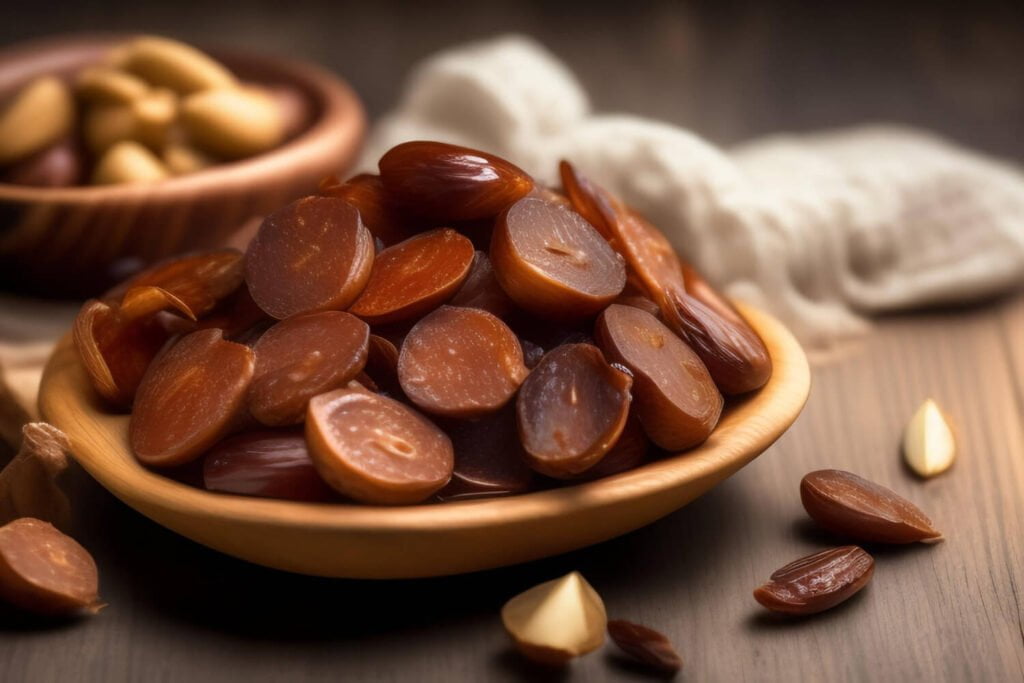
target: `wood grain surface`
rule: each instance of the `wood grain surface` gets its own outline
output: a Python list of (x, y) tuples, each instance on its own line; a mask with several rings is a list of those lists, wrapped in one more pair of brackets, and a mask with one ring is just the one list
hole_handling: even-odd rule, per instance
[[(616, 658), (611, 648), (578, 661), (566, 674), (547, 674), (523, 663), (509, 648), (497, 615), (505, 599), (534, 584), (578, 568), (603, 596), (611, 616), (638, 620), (668, 632), (686, 661), (683, 681), (1020, 681), (1024, 671), (1024, 298), (1014, 296), (978, 306), (885, 318), (871, 335), (816, 372), (809, 404), (793, 429), (757, 461), (695, 503), (648, 528), (590, 549), (519, 567), (447, 579), (380, 583), (313, 579), (266, 570), (225, 557), (168, 532), (127, 509), (78, 470), (70, 483), (79, 515), (77, 536), (97, 555), (108, 609), (93, 621), (53, 626), (0, 612), (0, 680), (9, 681), (589, 681), (650, 679)], [(409, 8), (391, 2), (294, 5), (279, 15), (271, 2), (255, 2), (245, 10), (188, 0), (167, 4), (79, 2), (56, 13), (18, 0), (5, 4), (0, 41), (58, 30), (133, 27), (207, 40), (229, 31), (234, 41), (321, 60), (350, 79), (377, 115), (395, 98), (408, 65), (441, 45), (510, 29), (530, 32), (544, 40), (580, 74), (600, 107), (661, 116), (726, 142), (780, 129), (809, 129), (881, 119), (926, 125), (978, 147), (1020, 161), (1024, 156), (1024, 20), (1021, 4), (799, 4), (559, 3), (557, 9), (510, 1), (473, 5), (445, 1)], [(876, 548), (876, 578), (861, 595), (833, 611), (805, 621), (779, 621), (762, 615), (750, 591), (780, 564), (835, 542), (807, 523), (796, 488), (802, 474), (819, 467), (845, 467), (895, 488), (925, 508), (949, 539), (936, 547)], [(955, 420), (962, 446), (959, 462), (946, 475), (922, 483), (903, 467), (897, 450), (903, 423), (926, 396), (934, 396)]]

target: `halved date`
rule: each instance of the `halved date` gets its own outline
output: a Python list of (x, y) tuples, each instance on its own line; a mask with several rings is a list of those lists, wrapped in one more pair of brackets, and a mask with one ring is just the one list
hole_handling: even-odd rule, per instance
[(299, 423), (304, 419), (307, 401), (316, 395), (345, 385), (363, 370), (368, 358), (369, 327), (353, 315), (338, 311), (325, 311), (295, 316), (279, 322), (264, 333), (253, 347), (256, 359), (255, 369), (248, 396), (249, 411), (258, 421), (271, 427)]
[(474, 247), (468, 239), (451, 229), (445, 228), (421, 234), (382, 251), (375, 258), (372, 273), (365, 288), (349, 310), (354, 314), (375, 325), (393, 323), (422, 316), (453, 296), (468, 276), (474, 257)]
[(537, 478), (534, 473), (526, 464), (526, 456), (518, 435), (515, 408), (511, 403), (498, 412), (473, 420), (448, 420), (441, 425), (452, 441), (455, 455), (455, 464), (451, 481), (437, 494), (441, 500), (450, 500), (522, 493), (532, 489)]
[(440, 415), (463, 418), (476, 417), (499, 410), (511, 399), (528, 373), (517, 336), (500, 320), (484, 310), (443, 306), (424, 318), (412, 328), (402, 344), (399, 358), (398, 371), (402, 388), (409, 399), (425, 411)]
[(548, 353), (526, 379), (520, 389), (516, 403), (519, 433), (531, 467), (543, 474), (557, 478), (571, 478), (596, 465), (617, 442), (625, 425), (630, 408), (632, 379), (628, 374), (609, 365), (598, 348), (588, 344), (571, 344), (559, 347)]
[(342, 182), (335, 176), (330, 176), (320, 183), (320, 195), (346, 200), (358, 210), (363, 222), (369, 231), (387, 247), (398, 243), (408, 238), (412, 232), (408, 227), (409, 221), (397, 209), (394, 202), (389, 201), (380, 176), (369, 174), (360, 174)]
[(632, 409), (618, 439), (609, 451), (597, 463), (580, 474), (578, 478), (584, 480), (591, 480), (606, 477), (633, 469), (641, 465), (647, 460), (651, 447), (651, 443)]
[(473, 263), (468, 275), (456, 294), (450, 299), (449, 303), (454, 306), (477, 308), (487, 311), (500, 318), (504, 319), (515, 310), (515, 305), (504, 291), (499, 283), (488, 255), (483, 251), (476, 251), (473, 259)]
[(220, 329), (207, 329), (194, 332), (184, 337), (159, 356), (151, 365), (139, 386), (129, 426), (129, 440), (135, 455), (143, 464), (154, 466), (171, 466), (184, 464), (195, 459), (235, 428), (245, 411), (245, 400), (255, 367), (255, 354), (248, 347), (224, 340)]
[(670, 330), (653, 316), (637, 308), (613, 304), (599, 316), (595, 332), (599, 345), (609, 359), (622, 364), (633, 373), (633, 390), (635, 410), (646, 432), (653, 442), (670, 452), (685, 449), (705, 441), (717, 423), (723, 406), (723, 400), (702, 362), (692, 350)]
[(554, 202), (533, 196), (518, 201), (500, 216), (496, 223), (490, 248), (490, 255), (496, 276), (503, 289), (520, 307), (541, 316), (558, 320), (586, 318), (600, 311), (622, 291), (626, 281), (626, 272), (623, 260), (609, 245), (607, 241), (577, 213)]
[(310, 456), (302, 429), (286, 429), (250, 432), (233, 436), (217, 444), (205, 457), (203, 464), (203, 483), (207, 490), (234, 494), (304, 501), (325, 501), (336, 497), (335, 493), (318, 474)]
[(823, 551), (797, 560), (779, 569), (772, 574), (769, 581), (754, 591), (754, 597), (763, 606), (771, 611), (794, 615), (809, 615), (829, 609), (845, 601), (861, 590), (872, 579), (874, 568), (874, 558), (858, 546), (844, 546)]
[(447, 484), (453, 472), (453, 454), (451, 441), (441, 430), (424, 417), (398, 401), (360, 389), (346, 388), (319, 395), (310, 401), (306, 423), (306, 437), (314, 464), (325, 481), (338, 491), (358, 501), (383, 504), (411, 504), (425, 500)]
[(252, 298), (270, 316), (280, 319), (307, 312), (345, 309), (359, 296), (369, 279), (374, 259), (373, 237), (363, 224), (357, 210), (345, 200), (328, 197), (305, 197), (267, 216), (245, 254), (245, 277)]
[(533, 189), (533, 181), (524, 171), (500, 157), (476, 150), (439, 142), (414, 141), (397, 145), (384, 154), (379, 162), (380, 176), (389, 198), (399, 204), (406, 211), (441, 223), (492, 218)]

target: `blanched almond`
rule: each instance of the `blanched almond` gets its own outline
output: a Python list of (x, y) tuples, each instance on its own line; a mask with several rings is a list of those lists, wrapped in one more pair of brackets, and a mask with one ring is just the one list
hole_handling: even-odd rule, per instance
[(922, 477), (931, 477), (942, 473), (951, 467), (956, 456), (957, 446), (954, 433), (942, 411), (934, 400), (928, 399), (920, 407), (905, 428), (903, 439), (903, 453), (908, 466)]

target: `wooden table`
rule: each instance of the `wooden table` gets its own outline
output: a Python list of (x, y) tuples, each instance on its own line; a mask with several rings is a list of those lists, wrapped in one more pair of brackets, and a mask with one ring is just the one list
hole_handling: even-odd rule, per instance
[[(0, 611), (0, 681), (342, 681), (642, 680), (644, 675), (613, 657), (613, 648), (584, 658), (563, 675), (539, 671), (511, 652), (496, 615), (505, 600), (528, 586), (578, 568), (604, 596), (610, 614), (650, 624), (669, 633), (687, 662), (681, 681), (771, 680), (1004, 681), (1024, 679), (1024, 298), (1013, 296), (983, 306), (881, 319), (871, 335), (827, 365), (817, 366), (807, 410), (789, 433), (753, 464), (700, 500), (646, 529), (590, 549), (520, 567), (440, 580), (389, 582), (332, 581), (278, 573), (232, 560), (176, 536), (127, 509), (78, 470), (71, 481), (80, 527), (76, 535), (98, 557), (108, 609), (96, 619), (56, 627)], [(576, 68), (602, 108), (623, 109), (679, 121), (724, 142), (780, 128), (807, 129), (884, 117), (929, 126), (1001, 155), (1024, 157), (1023, 21), (1013, 7), (962, 14), (943, 8), (878, 10), (831, 5), (816, 10), (665, 3), (642, 7), (569, 3), (544, 14), (538, 6), (511, 1), (465, 8), (451, 1), (416, 9), (385, 2), (341, 9), (326, 3), (280, 15), (267, 0), (241, 10), (184, 0), (163, 7), (130, 2), (98, 17), (91, 2), (56, 13), (15, 1), (0, 29), (0, 41), (71, 28), (139, 27), (195, 39), (221, 37), (319, 58), (350, 77), (378, 114), (397, 94), (401, 76), (415, 59), (447, 43), (511, 28), (535, 33)], [(803, 473), (821, 467), (847, 468), (901, 491), (930, 513), (949, 541), (934, 547), (873, 548), (878, 564), (873, 584), (854, 601), (811, 620), (781, 621), (766, 617), (751, 598), (751, 590), (780, 564), (835, 542), (806, 522), (796, 487)], [(919, 482), (901, 464), (898, 446), (902, 425), (921, 401), (931, 395), (954, 417), (963, 450), (954, 470), (932, 481)]]

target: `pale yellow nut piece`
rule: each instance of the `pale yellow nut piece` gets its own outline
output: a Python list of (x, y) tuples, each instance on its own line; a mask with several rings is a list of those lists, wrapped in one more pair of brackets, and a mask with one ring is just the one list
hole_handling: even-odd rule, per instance
[(607, 621), (605, 607), (599, 595), (578, 572), (572, 572), (564, 577), (538, 585), (518, 595), (505, 604), (501, 613), (503, 624), (522, 654), (535, 661), (551, 665), (563, 665), (573, 658), (595, 650), (604, 643)]
[(93, 183), (98, 184), (151, 183), (170, 177), (168, 171), (154, 154), (141, 144), (131, 141), (123, 141), (112, 146), (102, 157), (94, 170)]
[(74, 103), (69, 88), (56, 77), (47, 76), (34, 80), (19, 91), (0, 112), (0, 164), (6, 164), (31, 155), (52, 145), (70, 132), (74, 118)]
[(141, 77), (152, 85), (168, 88), (180, 94), (187, 94), (209, 89), (230, 87), (236, 84), (236, 80), (227, 68), (192, 46), (165, 38), (149, 36), (136, 39), (117, 57), (117, 62), (124, 69)]
[(103, 66), (95, 66), (83, 70), (76, 79), (76, 94), (86, 101), (107, 104), (123, 104), (132, 102), (145, 96), (150, 89), (146, 82), (136, 76), (120, 70)]
[(216, 163), (214, 159), (186, 144), (174, 142), (167, 145), (164, 149), (162, 156), (163, 162), (173, 175), (183, 175), (196, 172), (208, 168)]
[(904, 457), (909, 467), (922, 477), (931, 477), (946, 471), (953, 463), (957, 451), (955, 435), (942, 411), (934, 400), (928, 399), (921, 405), (905, 428), (903, 439), (903, 449)]
[(131, 104), (98, 104), (87, 109), (84, 114), (82, 124), (82, 134), (88, 148), (95, 154), (100, 154), (118, 142), (138, 139), (138, 121)]
[(284, 130), (284, 123), (279, 106), (275, 100), (262, 91), (250, 88), (234, 88), (206, 91), (189, 96), (183, 102), (181, 120), (191, 140), (196, 146), (213, 155), (225, 158), (240, 158), (254, 155), (273, 148), (282, 141)]
[(152, 148), (159, 149), (165, 146), (169, 140), (171, 128), (176, 119), (178, 110), (178, 98), (173, 92), (167, 89), (155, 89), (148, 95), (135, 101), (131, 105), (132, 111), (135, 121), (135, 139)]

